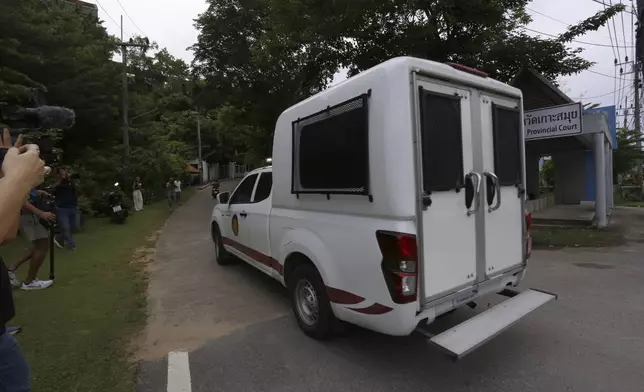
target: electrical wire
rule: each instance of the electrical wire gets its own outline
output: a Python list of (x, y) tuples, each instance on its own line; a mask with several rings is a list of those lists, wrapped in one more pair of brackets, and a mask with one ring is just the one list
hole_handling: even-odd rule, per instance
[[(570, 27), (574, 25), (548, 15), (529, 7), (525, 8), (532, 12), (542, 16), (546, 18), (564, 25), (568, 27)], [(629, 43), (629, 45), (633, 45), (634, 39)], [(612, 33), (609, 38), (611, 41), (611, 45), (612, 43)], [(631, 12), (631, 16), (633, 15)], [(610, 34), (610, 30), (609, 28), (609, 32)], [(616, 54), (615, 57), (617, 57)], [(625, 44), (626, 46), (626, 41)]]
[(129, 14), (125, 8), (122, 4), (120, 0), (116, 0), (119, 5), (124, 12), (127, 17), (132, 23), (139, 31), (145, 37), (148, 35), (140, 28)]
[(116, 22), (99, 1), (100, 0), (96, 0), (96, 3), (103, 11), (108, 17), (115, 25), (116, 27), (120, 29), (121, 28), (120, 24)]
[[(610, 18), (609, 24), (611, 22), (612, 22), (615, 41), (615, 49), (616, 47), (618, 57), (617, 58), (620, 63), (622, 61), (621, 54), (619, 48), (619, 42), (617, 32), (615, 25), (615, 21), (614, 18)], [(613, 6), (612, 1), (613, 0), (609, 0), (609, 3), (611, 7)], [(606, 4), (603, 3), (604, 10), (606, 10)]]
[[(622, 78), (615, 76), (613, 76), (599, 72), (588, 69), (581, 72), (588, 72), (602, 76), (619, 80), (623, 79)], [(628, 79), (628, 81), (633, 81), (636, 79)]]
[[(623, 40), (623, 41), (625, 45), (627, 41), (626, 40), (625, 28), (623, 12), (620, 12), (620, 14), (622, 26)], [(624, 6), (622, 0), (620, 0), (620, 5)], [(625, 52), (625, 56), (627, 56), (627, 55)], [(626, 52), (626, 50), (624, 51)]]
[(615, 90), (607, 93), (595, 96), (590, 97), (580, 96), (572, 99), (577, 100), (586, 100), (590, 99), (601, 98), (609, 95), (614, 94), (618, 91), (616, 90)]
[[(617, 47), (628, 48), (632, 48), (635, 46), (631, 45), (621, 46), (617, 45), (613, 45), (594, 43), (583, 41), (575, 40), (571, 40), (571, 42), (573, 42), (581, 44), (602, 47), (611, 47), (615, 48)], [(536, 33), (556, 38), (559, 38), (559, 35), (552, 34), (539, 31), (522, 26), (520, 27), (522, 29)]]

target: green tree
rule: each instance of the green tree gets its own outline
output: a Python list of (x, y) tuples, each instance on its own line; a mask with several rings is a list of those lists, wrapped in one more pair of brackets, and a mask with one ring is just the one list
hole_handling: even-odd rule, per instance
[(554, 81), (558, 76), (578, 73), (594, 64), (580, 57), (581, 48), (568, 48), (569, 43), (586, 32), (596, 30), (617, 13), (624, 9), (623, 5), (612, 6), (571, 27), (557, 38), (529, 36), (522, 28), (531, 21), (526, 9), (529, 0), (474, 0), (470, 1), (446, 0), (355, 0), (349, 1), (295, 0), (208, 0), (209, 8), (195, 21), (200, 35), (193, 48), (195, 53), (194, 68), (197, 75), (205, 80), (209, 106), (214, 107), (232, 107), (245, 114), (234, 127), (226, 127), (222, 132), (238, 132), (237, 128), (242, 125), (258, 131), (247, 134), (263, 142), (252, 147), (253, 140), (243, 136), (247, 148), (254, 150), (254, 155), (268, 154), (275, 121), (280, 112), (292, 104), (325, 88), (339, 69), (346, 68), (353, 75), (395, 56), (409, 55), (443, 62), (448, 61), (462, 63), (485, 71), (492, 77), (508, 83), (523, 66), (530, 66)]
[[(637, 131), (626, 128), (617, 129), (617, 148), (613, 153), (613, 175), (616, 183), (618, 183), (620, 177), (629, 176), (635, 177), (638, 162), (642, 162), (644, 159), (644, 154), (641, 147), (644, 138)], [(635, 182), (639, 185), (639, 180)]]

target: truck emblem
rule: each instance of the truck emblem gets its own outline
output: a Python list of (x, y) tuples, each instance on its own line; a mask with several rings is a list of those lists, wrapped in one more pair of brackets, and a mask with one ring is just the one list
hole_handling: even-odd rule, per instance
[(232, 219), (232, 230), (235, 236), (238, 236), (239, 230), (239, 224), (238, 219), (236, 214), (235, 214)]

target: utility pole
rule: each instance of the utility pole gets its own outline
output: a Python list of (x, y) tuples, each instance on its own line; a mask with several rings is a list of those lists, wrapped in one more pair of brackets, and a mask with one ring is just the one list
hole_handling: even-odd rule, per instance
[(204, 182), (203, 181), (203, 173), (202, 152), (201, 140), (200, 123), (200, 116), (198, 108), (197, 108), (196, 112), (197, 118), (197, 127), (198, 149), (198, 165), (200, 173), (200, 183)]
[(134, 43), (131, 37), (128, 43), (124, 41), (123, 16), (122, 14), (120, 19), (121, 25), (121, 39), (119, 45), (121, 47), (122, 55), (122, 117), (124, 156), (124, 166), (126, 177), (129, 175), (130, 158), (129, 133), (128, 126), (129, 128), (128, 113), (128, 88), (127, 65), (127, 49), (131, 47), (148, 48), (149, 44), (147, 38), (145, 39), (146, 43), (144, 44), (140, 44)]
[(624, 115), (623, 128), (626, 129), (627, 129), (628, 125), (628, 117), (629, 113), (628, 102), (628, 98), (629, 97), (625, 96), (625, 101), (624, 106), (625, 104)]

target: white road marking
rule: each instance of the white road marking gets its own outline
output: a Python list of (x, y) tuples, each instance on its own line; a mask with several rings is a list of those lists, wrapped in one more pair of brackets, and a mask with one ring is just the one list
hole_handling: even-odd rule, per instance
[(167, 392), (191, 392), (191, 381), (189, 361), (189, 356), (187, 352), (169, 352), (168, 357), (168, 369)]

